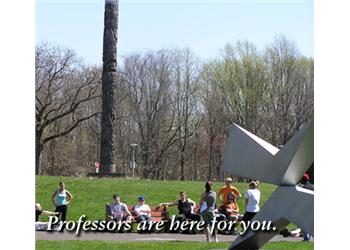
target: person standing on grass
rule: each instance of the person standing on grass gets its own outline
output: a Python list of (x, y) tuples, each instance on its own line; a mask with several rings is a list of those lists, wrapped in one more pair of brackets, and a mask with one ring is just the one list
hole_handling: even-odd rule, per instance
[(206, 236), (207, 241), (210, 242), (210, 236), (212, 236), (213, 237), (215, 242), (218, 242), (217, 235), (217, 231), (214, 227), (213, 232), (213, 233), (214, 234), (210, 235), (210, 227), (214, 218), (215, 214), (215, 210), (216, 194), (212, 189), (212, 182), (208, 181), (207, 181), (205, 185), (205, 191), (202, 195), (199, 202), (201, 209), (201, 214), (202, 218), (205, 223), (204, 231)]
[(73, 196), (69, 191), (65, 189), (65, 185), (63, 181), (62, 180), (59, 184), (59, 188), (52, 194), (52, 201), (55, 206), (56, 207), (55, 212), (58, 212), (58, 219), (61, 215), (61, 221), (66, 221), (67, 212), (68, 204), (72, 201), (73, 197)]
[(252, 219), (260, 210), (259, 204), (260, 200), (260, 192), (258, 182), (253, 180), (249, 182), (249, 189), (246, 191), (245, 196), (245, 209), (246, 211), (244, 215), (242, 220), (246, 223)]
[(218, 198), (222, 204), (223, 205), (227, 203), (228, 197), (229, 194), (232, 193), (236, 196), (234, 197), (237, 198), (241, 197), (241, 195), (238, 189), (230, 184), (234, 183), (233, 182), (232, 177), (231, 179), (230, 177), (225, 179), (225, 186), (222, 187), (218, 192)]

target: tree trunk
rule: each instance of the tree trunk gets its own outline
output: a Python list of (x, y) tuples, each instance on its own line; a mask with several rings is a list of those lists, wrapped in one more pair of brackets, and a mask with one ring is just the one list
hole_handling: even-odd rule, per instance
[(36, 152), (35, 161), (35, 175), (40, 175), (41, 173), (41, 162), (43, 146), (40, 142), (40, 139), (38, 135), (36, 135), (36, 143), (35, 154)]
[(143, 169), (142, 174), (143, 178), (146, 178), (147, 180), (149, 173), (149, 156), (148, 149), (149, 151), (148, 147), (145, 147), (141, 145), (142, 151), (142, 156), (141, 154), (142, 159), (142, 163)]
[(56, 144), (55, 146), (56, 141), (54, 140), (53, 139), (50, 143), (50, 150), (51, 160), (50, 158), (51, 162), (50, 164), (51, 166), (51, 175), (54, 176), (55, 174), (55, 150), (56, 146), (55, 148)]
[(183, 181), (185, 180), (185, 176), (184, 165), (185, 164), (184, 157), (184, 152), (182, 149), (181, 154), (181, 180)]
[(212, 176), (212, 172), (213, 160), (213, 147), (214, 137), (212, 136), (210, 136), (209, 154), (209, 162), (208, 160), (209, 164), (208, 176), (208, 180), (210, 180)]

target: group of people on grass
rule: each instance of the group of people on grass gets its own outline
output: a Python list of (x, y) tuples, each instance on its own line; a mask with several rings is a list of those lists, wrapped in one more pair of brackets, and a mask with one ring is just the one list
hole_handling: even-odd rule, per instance
[[(199, 204), (200, 208), (200, 214), (205, 223), (206, 227), (204, 229), (207, 241), (211, 241), (211, 237), (214, 238), (214, 242), (218, 242), (216, 229), (212, 230), (212, 236), (210, 233), (210, 227), (213, 220), (216, 215), (219, 220), (229, 220), (237, 222), (242, 220), (246, 222), (252, 219), (256, 213), (260, 210), (259, 206), (260, 198), (259, 182), (255, 180), (251, 180), (249, 183), (249, 188), (245, 194), (245, 212), (243, 216), (240, 214), (238, 205), (236, 201), (237, 198), (242, 197), (238, 189), (231, 185), (232, 183), (232, 179), (228, 177), (225, 181), (225, 185), (218, 191), (218, 196), (212, 189), (212, 184), (210, 181), (206, 182), (205, 187), (205, 192), (201, 196)], [(221, 203), (221, 204), (217, 210), (216, 206), (216, 200), (217, 196)], [(235, 226), (233, 233), (236, 233)]]
[[(187, 220), (198, 221), (203, 220), (205, 224), (204, 231), (206, 235), (207, 241), (211, 241), (211, 237), (217, 242), (217, 233), (214, 229), (212, 235), (210, 235), (210, 226), (216, 215), (217, 221), (226, 220), (237, 222), (242, 220), (246, 222), (252, 219), (259, 210), (260, 193), (258, 181), (253, 180), (249, 182), (249, 188), (245, 194), (245, 212), (243, 216), (240, 213), (239, 207), (236, 200), (241, 197), (241, 194), (237, 188), (232, 185), (232, 178), (227, 178), (223, 187), (217, 193), (212, 190), (212, 182), (208, 181), (205, 184), (205, 191), (200, 198), (198, 207), (194, 201), (188, 197), (185, 191), (180, 191), (178, 200), (158, 204), (158, 207), (165, 206), (171, 207), (175, 205), (178, 209), (178, 213), (177, 220), (182, 221)], [(126, 204), (122, 203), (118, 194), (114, 194), (113, 198), (115, 202), (110, 207), (110, 214), (112, 220), (119, 221), (132, 221), (134, 219)], [(136, 222), (147, 221), (151, 221), (151, 209), (145, 202), (144, 196), (140, 196), (138, 199), (138, 204), (133, 207), (136, 215)], [(217, 197), (221, 204), (218, 208), (216, 204)], [(234, 226), (232, 233), (237, 234), (236, 229)], [(196, 233), (195, 229), (188, 233)]]
[[(231, 178), (226, 178), (224, 186), (220, 188), (217, 194), (212, 189), (212, 182), (208, 181), (205, 184), (205, 190), (201, 196), (198, 205), (191, 199), (187, 195), (185, 191), (179, 192), (179, 199), (171, 202), (160, 203), (157, 207), (166, 206), (170, 207), (175, 205), (178, 209), (178, 215), (176, 219), (180, 221), (188, 220), (197, 221), (203, 220), (205, 224), (204, 231), (208, 242), (214, 237), (214, 241), (218, 241), (217, 236), (217, 232), (214, 228), (210, 236), (210, 227), (215, 216), (217, 221), (226, 220), (235, 222), (231, 232), (233, 234), (237, 234), (235, 224), (240, 221), (248, 222), (259, 212), (260, 192), (259, 182), (256, 180), (249, 181), (249, 187), (245, 194), (245, 211), (244, 215), (240, 214), (239, 206), (236, 201), (242, 196), (238, 189), (232, 185), (233, 182)], [(43, 215), (52, 216), (57, 216), (62, 221), (66, 221), (68, 205), (73, 200), (73, 195), (66, 189), (63, 181), (60, 181), (58, 189), (53, 192), (51, 198), (55, 208), (54, 212), (43, 210), (39, 203), (35, 203), (35, 226), (36, 230), (46, 230), (48, 224), (39, 221), (39, 216)], [(110, 219), (117, 221), (123, 221), (130, 222), (135, 220), (128, 208), (126, 204), (121, 202), (119, 194), (117, 193), (113, 195), (114, 202), (110, 207)], [(145, 197), (142, 195), (138, 197), (138, 203), (133, 207), (136, 217), (136, 222), (147, 221), (151, 221), (151, 207), (145, 203)], [(310, 240), (310, 235), (301, 229), (292, 230), (284, 229), (280, 232), (284, 236), (303, 236), (306, 241)], [(313, 190), (313, 185), (310, 183), (308, 174), (305, 174), (298, 185), (307, 189)], [(197, 233), (194, 229), (188, 233)], [(220, 205), (216, 205), (218, 198)]]
[[(176, 219), (180, 221), (189, 220), (198, 221), (203, 220), (205, 224), (204, 231), (206, 235), (207, 241), (211, 241), (211, 237), (217, 242), (217, 233), (215, 229), (210, 236), (210, 227), (215, 215), (218, 221), (223, 220), (235, 221), (250, 221), (259, 210), (260, 193), (258, 181), (253, 180), (249, 182), (249, 188), (245, 194), (245, 211), (244, 215), (241, 214), (236, 200), (242, 196), (237, 188), (232, 185), (232, 178), (227, 178), (224, 185), (217, 193), (212, 190), (212, 182), (208, 181), (205, 184), (205, 190), (201, 196), (198, 205), (191, 199), (187, 195), (185, 191), (179, 192), (179, 199), (171, 202), (161, 203), (157, 206), (177, 206), (179, 214)], [(62, 221), (66, 221), (68, 205), (72, 200), (73, 196), (65, 187), (64, 183), (60, 181), (59, 187), (52, 195), (52, 201), (56, 208), (54, 212), (44, 211), (39, 203), (36, 204), (36, 230), (43, 230), (39, 226), (43, 224), (39, 220), (39, 215), (47, 215), (58, 216)], [(123, 221), (132, 222), (134, 218), (125, 203), (121, 202), (119, 194), (117, 193), (113, 195), (114, 203), (110, 205), (110, 219), (117, 221)], [(138, 203), (133, 207), (136, 217), (136, 222), (147, 221), (151, 221), (151, 207), (145, 203), (145, 198), (143, 195), (138, 197)], [(232, 233), (237, 233), (234, 227)], [(220, 205), (216, 204), (218, 198)], [(189, 233), (195, 233), (194, 230)]]

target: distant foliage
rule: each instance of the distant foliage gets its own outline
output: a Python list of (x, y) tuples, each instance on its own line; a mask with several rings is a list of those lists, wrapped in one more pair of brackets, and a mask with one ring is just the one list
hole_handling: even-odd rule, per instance
[[(119, 62), (118, 79), (116, 86), (116, 116), (115, 138), (116, 150), (115, 154), (118, 171), (130, 174), (130, 143), (137, 143), (137, 175), (142, 178), (194, 180), (221, 179), (220, 166), (230, 125), (236, 123), (276, 146), (285, 144), (305, 122), (313, 116), (313, 59), (302, 56), (294, 43), (281, 36), (260, 52), (253, 44), (246, 41), (226, 45), (219, 57), (204, 63), (188, 49), (174, 49), (136, 53), (126, 56)], [(78, 104), (74, 111), (45, 127), (39, 138), (43, 147), (41, 159), (42, 173), (53, 175), (83, 175), (94, 170), (94, 162), (99, 159), (100, 121), (100, 94), (101, 88), (100, 69), (83, 66), (80, 62), (72, 60), (76, 56), (70, 51), (58, 52), (54, 49), (46, 46), (38, 46), (37, 51), (46, 50), (45, 67), (56, 69), (65, 64), (59, 60), (48, 60), (59, 55), (69, 62), (53, 83), (48, 80), (54, 73), (47, 69), (43, 69), (42, 63), (36, 63), (37, 93), (37, 129), (50, 117), (56, 117)], [(51, 113), (45, 117), (38, 115), (44, 101), (49, 100)], [(43, 55), (37, 52), (37, 61), (42, 62)], [(75, 125), (68, 133), (63, 133)], [(46, 141), (50, 137), (54, 139)]]

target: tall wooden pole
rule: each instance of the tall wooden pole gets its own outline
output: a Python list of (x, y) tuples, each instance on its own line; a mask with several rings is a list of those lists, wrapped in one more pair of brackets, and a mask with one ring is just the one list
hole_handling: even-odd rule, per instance
[(114, 136), (113, 132), (115, 120), (115, 114), (114, 110), (115, 100), (114, 94), (115, 89), (117, 64), (117, 39), (118, 17), (118, 0), (105, 0), (104, 26), (103, 47), (103, 62), (102, 85), (102, 109), (101, 130), (100, 163), (101, 163), (100, 172), (101, 174), (106, 173), (116, 173), (116, 167), (114, 161)]

